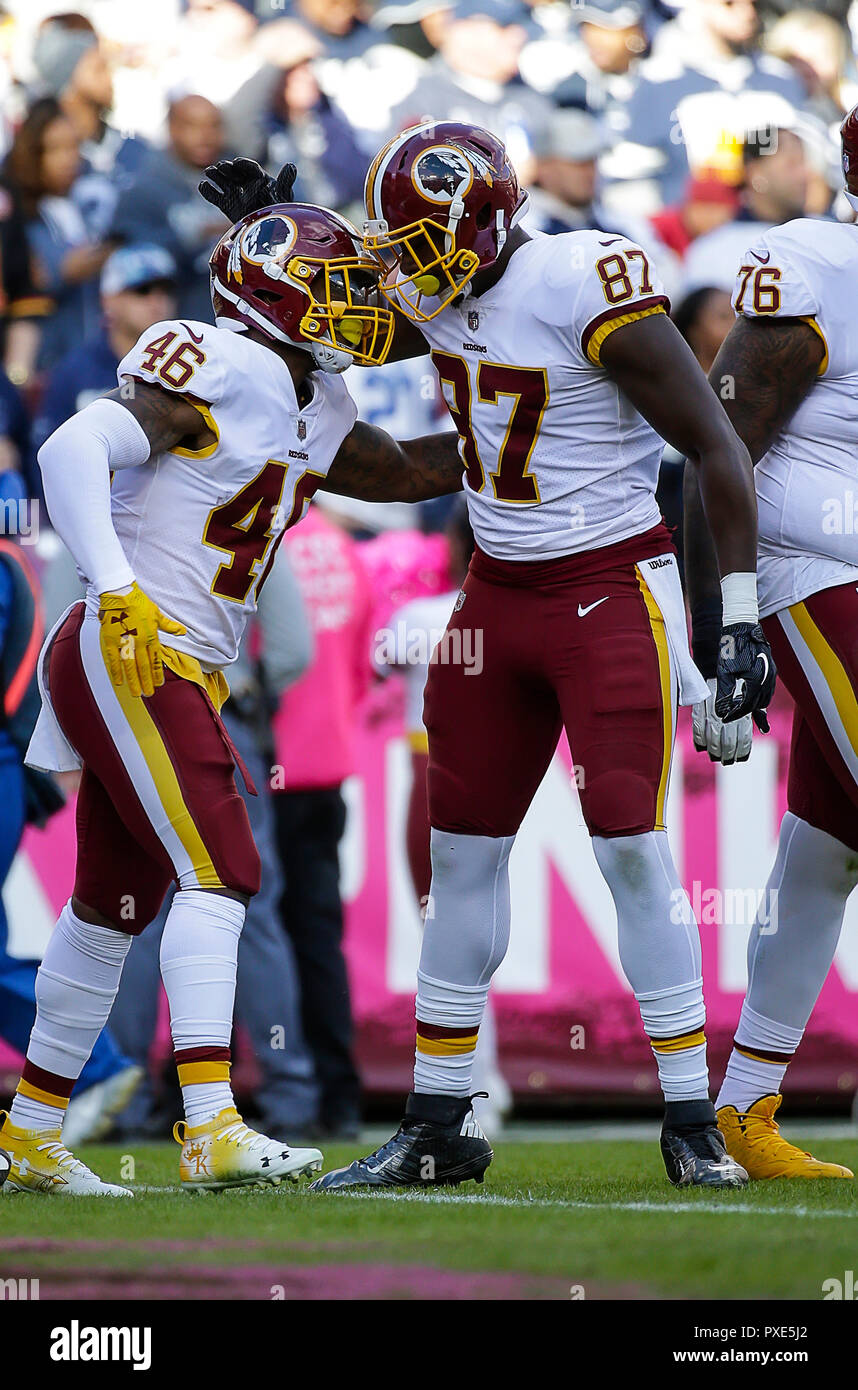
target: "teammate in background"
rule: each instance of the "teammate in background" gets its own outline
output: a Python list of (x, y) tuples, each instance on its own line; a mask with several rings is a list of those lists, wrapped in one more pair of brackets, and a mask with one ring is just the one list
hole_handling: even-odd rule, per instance
[[(849, 1168), (818, 1160), (785, 1141), (775, 1121), (785, 1071), (797, 1049), (835, 954), (847, 900), (858, 881), (858, 559), (854, 530), (856, 455), (858, 451), (858, 341), (855, 318), (858, 277), (858, 226), (800, 218), (759, 235), (742, 259), (733, 302), (738, 316), (711, 369), (710, 380), (754, 463), (759, 522), (759, 583), (762, 624), (795, 707), (788, 781), (788, 808), (780, 828), (777, 855), (748, 944), (748, 987), (717, 1108), (728, 1150), (754, 1178), (852, 1178)], [(691, 479), (686, 491), (686, 565), (697, 658), (706, 674), (713, 674), (721, 608), (715, 566), (697, 491)], [(847, 115), (841, 130), (847, 199), (858, 212), (858, 107)], [(722, 754), (718, 720), (704, 724), (700, 741), (716, 759)]]
[[(460, 598), (461, 588), (436, 595), (417, 597), (393, 612), (388, 624), (393, 640), (391, 646), (375, 653), (376, 669), (386, 674), (390, 669), (398, 669), (405, 678), (405, 732), (411, 748), (412, 778), (406, 822), (406, 844), (410, 875), (423, 919), (427, 909), (431, 885), (430, 824), (427, 790), (429, 756), (427, 731), (423, 719), (423, 701), (432, 655)], [(481, 1128), (489, 1136), (500, 1127), (513, 1102), (510, 1089), (499, 1067), (494, 1010), (488, 997), (475, 1053), (473, 1080), (477, 1093), (486, 1093), (473, 1107)], [(475, 544), (464, 498), (455, 498), (446, 528), (450, 552), (450, 576), (461, 586), (465, 580)]]
[(775, 667), (757, 619), (755, 502), (749, 457), (667, 313), (667, 300), (644, 250), (621, 235), (594, 231), (529, 236), (519, 224), (528, 203), (500, 141), (486, 131), (453, 122), (426, 122), (395, 137), (376, 157), (367, 175), (365, 245), (390, 267), (382, 288), (406, 320), (398, 352), (420, 351), (425, 337), (458, 431), (476, 551), (445, 641), (449, 656), (468, 634), (483, 633), (483, 670), (473, 678), (464, 663), (442, 658), (431, 670), (423, 712), (428, 732), (432, 886), (418, 974), (415, 1081), (398, 1134), (373, 1154), (317, 1181), (316, 1190), (481, 1180), (493, 1153), (473, 1117), (470, 1097), (475, 1046), (492, 975), (505, 955), (510, 930), (507, 858), (565, 724), (574, 761), (584, 772), (581, 801), (597, 861), (616, 902), (620, 955), (656, 1058), (666, 1105), (661, 1147), (670, 1181), (678, 1185), (741, 1186), (748, 1176), (726, 1153), (708, 1091), (699, 933), (671, 856), (663, 821), (677, 704), (700, 700), (707, 689), (690, 657), (676, 557), (654, 497), (663, 439), (682, 450), (698, 474), (723, 576), (725, 641), (719, 663), (719, 711), (728, 721), (754, 711), (763, 730)]
[(150, 327), (117, 368), (119, 388), (64, 423), (41, 448), (40, 461), (50, 519), (88, 582), (86, 601), (74, 605), (49, 635), (40, 660), (43, 706), (28, 752), (30, 764), (52, 771), (84, 766), (78, 800), (78, 857), (73, 895), (59, 917), (37, 977), (37, 1014), (15, 1100), (0, 1124), (0, 1147), (12, 1156), (11, 1188), (52, 1194), (130, 1195), (127, 1189), (104, 1183), (63, 1146), (60, 1129), (72, 1086), (108, 1016), (131, 939), (153, 918), (171, 881), (178, 887), (164, 930), (160, 956), (186, 1118), (177, 1128), (182, 1183), (190, 1189), (279, 1182), (321, 1166), (321, 1153), (274, 1141), (246, 1127), (235, 1109), (228, 1077), (237, 947), (248, 900), (259, 887), (259, 861), (233, 771), (242, 766), (217, 712), (228, 692), (223, 671), (235, 659), (244, 626), (285, 529), (300, 519), (317, 485), (375, 500), (416, 500), (461, 488), (461, 466), (452, 434), (401, 445), (360, 421), (339, 373), (354, 362), (383, 362), (392, 332), (391, 313), (377, 304), (378, 277), (350, 223), (324, 209), (288, 203), (294, 169), (279, 187), (280, 203), (231, 227), (211, 255), (212, 297), (217, 326), (170, 320)]

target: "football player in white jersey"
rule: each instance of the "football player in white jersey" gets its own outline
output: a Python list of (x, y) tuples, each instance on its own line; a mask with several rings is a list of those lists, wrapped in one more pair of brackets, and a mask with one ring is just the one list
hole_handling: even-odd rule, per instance
[[(782, 1138), (775, 1120), (785, 1071), (799, 1044), (837, 947), (847, 899), (858, 881), (858, 379), (858, 226), (822, 220), (799, 219), (771, 229), (752, 243), (739, 268), (734, 296), (737, 318), (711, 369), (710, 378), (754, 463), (759, 522), (759, 600), (762, 623), (795, 709), (788, 781), (788, 810), (781, 823), (777, 855), (748, 945), (748, 987), (718, 1104), (718, 1120), (730, 1151), (754, 1178), (852, 1178), (849, 1168), (805, 1154)], [(712, 556), (692, 479), (688, 481), (686, 562), (696, 650), (707, 674), (711, 675), (721, 608)], [(847, 196), (858, 212), (858, 107), (843, 122), (842, 137)], [(718, 758), (720, 729), (708, 722), (700, 741)]]
[(319, 1150), (294, 1148), (248, 1129), (235, 1109), (229, 1080), (231, 1028), (238, 942), (247, 902), (259, 887), (259, 860), (233, 773), (236, 765), (249, 780), (218, 713), (227, 692), (225, 676), (285, 529), (300, 519), (316, 486), (378, 501), (411, 501), (461, 489), (461, 471), (454, 433), (399, 445), (381, 431), (360, 422), (340, 374), (349, 364), (383, 362), (392, 333), (392, 313), (378, 304), (378, 267), (363, 251), (357, 231), (337, 215), (308, 205), (282, 203), (243, 219), (221, 239), (212, 256), (212, 296), (217, 325), (173, 320), (151, 326), (118, 367), (119, 388), (61, 425), (39, 452), (49, 515), (87, 582), (87, 597), (64, 614), (46, 641), (39, 663), (43, 705), (28, 753), (30, 764), (51, 770), (83, 768), (77, 805), (77, 865), (73, 894), (60, 916), (36, 980), (37, 1016), (11, 1112), (0, 1116), (0, 1146), (12, 1159), (6, 1189), (60, 1195), (130, 1195), (127, 1189), (103, 1182), (63, 1146), (60, 1127), (73, 1085), (110, 1011), (130, 941), (154, 916), (171, 881), (178, 885), (161, 944), (161, 964), (187, 1121), (176, 1126), (182, 1185), (190, 1189), (282, 1182), (322, 1166)]
[[(708, 1091), (699, 933), (667, 846), (664, 817), (677, 702), (691, 704), (708, 692), (690, 657), (674, 551), (654, 497), (663, 438), (682, 450), (698, 471), (723, 579), (725, 644), (720, 660), (718, 709), (729, 720), (754, 712), (763, 729), (775, 668), (757, 618), (755, 508), (750, 460), (667, 313), (667, 300), (645, 251), (621, 235), (589, 230), (556, 236), (528, 235), (520, 223), (527, 201), (500, 141), (487, 131), (453, 122), (424, 122), (386, 144), (367, 174), (365, 244), (389, 269), (382, 287), (399, 314), (395, 353), (421, 352), (428, 342), (459, 439), (476, 553), (425, 692), (433, 878), (418, 974), (415, 1082), (399, 1132), (375, 1153), (313, 1184), (325, 1191), (480, 1180), (493, 1155), (473, 1118), (469, 1096), (474, 1050), (490, 980), (505, 953), (509, 934), (508, 858), (517, 831), (565, 727), (581, 778), (582, 809), (617, 909), (620, 954), (654, 1052), (666, 1103), (661, 1145), (669, 1178), (678, 1185), (739, 1186), (748, 1178), (725, 1151)], [(481, 631), (484, 656), (479, 676), (450, 658), (466, 629)]]

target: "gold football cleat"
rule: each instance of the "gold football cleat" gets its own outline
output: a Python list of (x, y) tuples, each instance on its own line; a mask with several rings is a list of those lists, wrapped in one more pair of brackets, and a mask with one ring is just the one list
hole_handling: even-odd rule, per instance
[(797, 1148), (782, 1137), (774, 1117), (782, 1102), (782, 1094), (764, 1096), (752, 1104), (747, 1113), (738, 1112), (735, 1106), (725, 1105), (716, 1111), (718, 1126), (724, 1138), (728, 1152), (745, 1168), (752, 1180), (783, 1178), (813, 1179), (818, 1178), (854, 1178), (852, 1171), (843, 1165), (820, 1161), (810, 1154)]
[(239, 1186), (276, 1185), (286, 1179), (296, 1182), (299, 1177), (321, 1169), (322, 1155), (318, 1149), (291, 1148), (287, 1143), (272, 1140), (246, 1126), (235, 1108), (227, 1108), (205, 1124), (191, 1128), (183, 1120), (176, 1123), (173, 1131), (175, 1140), (181, 1144), (180, 1175), (182, 1188), (186, 1191), (207, 1191)]
[(12, 1125), (7, 1112), (0, 1112), (0, 1148), (8, 1154), (11, 1164), (6, 1181), (2, 1188), (4, 1194), (15, 1192), (55, 1196), (134, 1197), (129, 1189), (104, 1182), (66, 1148), (62, 1141), (60, 1129), (53, 1131), (37, 1131), (20, 1129)]

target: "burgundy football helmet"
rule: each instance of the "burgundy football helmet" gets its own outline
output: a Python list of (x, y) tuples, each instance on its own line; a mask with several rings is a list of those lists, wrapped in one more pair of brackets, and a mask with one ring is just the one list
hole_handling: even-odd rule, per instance
[(854, 106), (847, 114), (840, 127), (842, 158), (842, 164), (847, 194), (854, 208), (858, 211), (858, 106)]
[(210, 259), (212, 301), (216, 319), (235, 321), (310, 352), (321, 371), (340, 372), (353, 363), (379, 366), (387, 357), (394, 329), (392, 310), (378, 304), (379, 266), (363, 249), (358, 230), (338, 214), (316, 206), (289, 202), (261, 209), (245, 216), (221, 238)]
[(495, 262), (510, 232), (526, 210), (527, 194), (521, 189), (503, 143), (486, 130), (458, 122), (425, 122), (403, 131), (379, 152), (368, 171), (365, 188), (367, 219), (364, 225), (364, 247), (381, 258), (390, 272), (380, 288), (412, 321), (425, 322), (434, 317), (461, 293), (475, 272)]

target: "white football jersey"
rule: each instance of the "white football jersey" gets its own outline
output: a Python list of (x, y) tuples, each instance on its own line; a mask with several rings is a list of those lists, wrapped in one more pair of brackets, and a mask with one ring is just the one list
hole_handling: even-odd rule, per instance
[(537, 233), (513, 253), (499, 282), (484, 294), (464, 297), (419, 327), (429, 342), (444, 397), (459, 433), (470, 519), (479, 546), (492, 557), (511, 560), (540, 560), (605, 546), (649, 529), (661, 520), (655, 492), (663, 442), (599, 365), (602, 344), (614, 327), (669, 307), (660, 281), (645, 251), (622, 235), (588, 230), (551, 236)]
[(734, 310), (750, 318), (797, 317), (806, 319), (821, 336), (826, 350), (817, 381), (755, 470), (759, 523), (758, 581), (761, 616), (767, 616), (828, 587), (858, 579), (858, 226), (821, 220), (800, 219), (772, 229), (756, 239), (743, 258), (734, 293)]
[[(116, 368), (120, 386), (130, 377), (161, 386), (191, 400), (217, 439), (202, 451), (176, 447), (137, 467), (116, 471), (111, 487), (111, 510), (114, 527), (140, 587), (168, 614), (186, 626), (187, 636), (170, 638), (170, 645), (196, 658), (207, 672), (234, 662), (242, 633), (283, 532), (303, 517), (314, 489), (326, 475), (341, 444), (356, 420), (356, 408), (342, 379), (319, 372), (312, 373), (313, 400), (301, 409), (287, 365), (276, 353), (241, 333), (199, 322), (171, 321), (154, 324)], [(97, 594), (88, 594), (88, 605), (97, 608)]]

